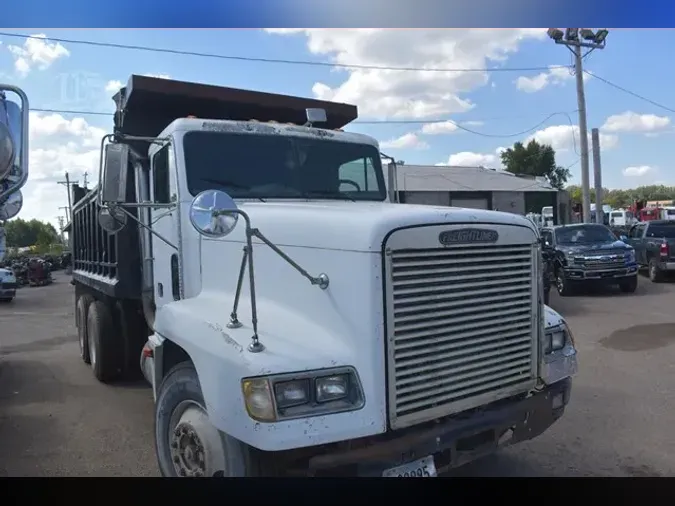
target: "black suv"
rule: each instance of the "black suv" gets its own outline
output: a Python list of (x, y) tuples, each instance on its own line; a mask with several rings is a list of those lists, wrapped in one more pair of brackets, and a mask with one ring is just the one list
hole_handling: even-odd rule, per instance
[(634, 293), (637, 287), (638, 265), (636, 261), (634, 248), (619, 240), (607, 226), (599, 224), (574, 224), (541, 229), (543, 248), (553, 258), (552, 267), (558, 292), (562, 296), (572, 295), (581, 283), (590, 283), (617, 284), (623, 292)]

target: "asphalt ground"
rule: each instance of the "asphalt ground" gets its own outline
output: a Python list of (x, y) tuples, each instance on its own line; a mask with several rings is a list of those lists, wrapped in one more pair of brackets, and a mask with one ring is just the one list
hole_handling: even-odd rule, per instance
[[(580, 354), (580, 371), (575, 380), (570, 404), (563, 418), (538, 439), (512, 447), (452, 472), (459, 476), (675, 476), (675, 438), (671, 435), (675, 422), (675, 300), (675, 283), (653, 284), (642, 276), (636, 294), (626, 295), (610, 289), (562, 299), (553, 293), (551, 305), (570, 322)], [(145, 382), (110, 385), (99, 384), (79, 357), (74, 318), (74, 290), (64, 275), (56, 272), (54, 285), (20, 289), (14, 302), (0, 305), (0, 476), (158, 476), (153, 435), (153, 404), (151, 391)]]

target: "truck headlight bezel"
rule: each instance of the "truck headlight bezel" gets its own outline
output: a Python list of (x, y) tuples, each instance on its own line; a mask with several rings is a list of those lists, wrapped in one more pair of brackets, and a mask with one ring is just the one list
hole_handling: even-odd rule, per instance
[(568, 325), (565, 323), (561, 323), (545, 330), (543, 351), (545, 356), (549, 356), (556, 352), (563, 350), (567, 346), (574, 346), (574, 339)]
[(636, 257), (635, 250), (633, 249), (628, 251), (625, 258), (628, 264), (629, 263), (635, 263), (636, 259)]
[(246, 411), (253, 420), (268, 423), (298, 418), (304, 418), (359, 410), (365, 405), (365, 399), (361, 383), (355, 368), (348, 366), (343, 367), (246, 378), (242, 379), (241, 384)]

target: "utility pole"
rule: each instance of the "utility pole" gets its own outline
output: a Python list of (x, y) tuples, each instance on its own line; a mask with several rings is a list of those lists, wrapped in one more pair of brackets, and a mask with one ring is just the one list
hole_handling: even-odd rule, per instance
[[(549, 28), (547, 34), (555, 43), (566, 46), (574, 55), (579, 121), (579, 129), (581, 156), (582, 209), (582, 219), (583, 223), (589, 223), (591, 214), (590, 207), (590, 186), (589, 163), (588, 134), (587, 126), (586, 109), (583, 75), (583, 59), (591, 52), (596, 49), (603, 49), (606, 44), (606, 38), (609, 32), (605, 29), (601, 29), (596, 32), (586, 28), (566, 28), (564, 32), (557, 28)], [(587, 52), (582, 55), (582, 48), (588, 48)]]
[(593, 163), (594, 171), (595, 199), (596, 209), (596, 222), (600, 224), (604, 224), (603, 195), (601, 165), (601, 156), (600, 149), (599, 130), (593, 127), (591, 136), (592, 140)]
[(65, 186), (67, 190), (68, 202), (68, 211), (66, 215), (66, 219), (70, 220), (72, 215), (72, 197), (71, 192), (72, 185), (78, 184), (80, 181), (71, 181), (68, 172), (65, 172), (65, 181), (58, 181), (57, 183)]
[(70, 219), (68, 215), (69, 208), (66, 206), (62, 206), (58, 208), (64, 211), (66, 216), (66, 220), (69, 221)]
[(59, 226), (60, 235), (62, 243), (65, 244), (64, 229), (64, 217), (62, 216), (58, 216), (57, 219)]

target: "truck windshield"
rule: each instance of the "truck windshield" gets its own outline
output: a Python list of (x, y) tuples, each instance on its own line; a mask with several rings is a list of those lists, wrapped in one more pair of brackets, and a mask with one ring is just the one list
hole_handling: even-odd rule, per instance
[(675, 224), (660, 224), (658, 225), (651, 225), (648, 227), (646, 236), (649, 237), (675, 239)]
[(615, 236), (607, 227), (600, 225), (590, 225), (577, 226), (566, 228), (560, 228), (555, 231), (557, 244), (580, 244), (606, 242), (613, 242), (617, 240)]
[(193, 131), (186, 134), (183, 142), (188, 188), (192, 196), (208, 189), (221, 189), (235, 198), (305, 198), (383, 201), (386, 196), (379, 151), (376, 146), (331, 140), (277, 135), (259, 135), (201, 131)]

